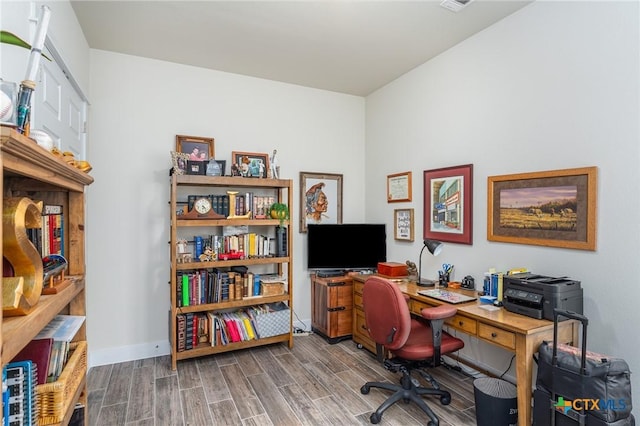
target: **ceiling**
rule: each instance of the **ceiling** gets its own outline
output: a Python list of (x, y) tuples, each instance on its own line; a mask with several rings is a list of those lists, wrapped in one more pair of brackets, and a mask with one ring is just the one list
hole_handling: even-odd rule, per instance
[(303, 1), (152, 1), (72, 0), (71, 4), (91, 48), (156, 59), (360, 96), (365, 96), (439, 54), (528, 4), (534, 0), (474, 0), (458, 13), (439, 6), (440, 0), (401, 1), (397, 0), (379, 1)]

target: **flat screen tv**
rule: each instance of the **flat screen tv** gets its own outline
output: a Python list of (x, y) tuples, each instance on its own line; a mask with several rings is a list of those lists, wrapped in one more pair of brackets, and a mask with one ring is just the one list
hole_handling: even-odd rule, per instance
[(386, 233), (385, 224), (308, 224), (307, 252), (308, 256), (307, 268), (315, 270), (337, 270), (376, 269), (378, 262), (386, 262)]

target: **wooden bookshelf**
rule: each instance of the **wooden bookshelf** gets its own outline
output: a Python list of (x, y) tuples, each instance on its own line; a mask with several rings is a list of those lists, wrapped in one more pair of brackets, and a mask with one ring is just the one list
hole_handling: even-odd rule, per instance
[[(194, 255), (191, 262), (178, 263), (177, 259), (176, 244), (179, 238), (191, 239), (196, 234), (221, 235), (225, 226), (246, 227), (252, 232), (268, 233), (275, 238), (275, 228), (280, 225), (280, 221), (275, 219), (236, 218), (232, 219), (185, 219), (177, 214), (178, 206), (186, 204), (188, 195), (192, 192), (202, 195), (214, 194), (223, 195), (227, 191), (252, 192), (274, 197), (275, 202), (284, 203), (291, 207), (293, 202), (292, 181), (285, 179), (265, 179), (234, 177), (220, 177), (193, 175), (172, 175), (170, 179), (170, 240), (169, 244), (171, 265), (170, 290), (171, 295), (170, 328), (172, 369), (176, 369), (178, 360), (186, 359), (247, 348), (282, 342), (288, 343), (289, 347), (293, 347), (293, 291), (292, 242), (293, 238), (289, 219), (282, 222), (285, 228), (287, 244), (286, 256), (267, 256), (228, 260), (198, 261)], [(238, 309), (277, 302), (285, 303), (289, 309), (289, 326), (287, 330), (275, 336), (230, 343), (219, 346), (212, 346), (210, 342), (196, 344), (192, 349), (178, 351), (177, 336), (177, 319), (180, 314), (194, 314)], [(203, 269), (224, 271), (233, 266), (246, 266), (251, 271), (269, 269), (268, 273), (276, 273), (287, 277), (288, 287), (283, 295), (245, 297), (240, 299), (178, 307), (178, 288), (177, 275), (181, 272)], [(193, 252), (193, 246), (188, 250)]]
[[(3, 367), (58, 314), (64, 314), (86, 316), (85, 289), (85, 207), (84, 190), (94, 181), (91, 176), (73, 167), (36, 144), (33, 140), (18, 133), (10, 127), (0, 127), (3, 197), (25, 197), (48, 204), (62, 205), (64, 212), (64, 234), (65, 256), (69, 264), (66, 278), (68, 285), (57, 294), (41, 296), (37, 303), (27, 315), (2, 318), (0, 338), (2, 349), (2, 363)], [(76, 402), (81, 402), (88, 409), (87, 400), (86, 381), (83, 377), (75, 394), (64, 408), (61, 425), (70, 419)], [(86, 330), (84, 324), (73, 339), (78, 341), (86, 340)], [(80, 373), (86, 376), (86, 368)]]

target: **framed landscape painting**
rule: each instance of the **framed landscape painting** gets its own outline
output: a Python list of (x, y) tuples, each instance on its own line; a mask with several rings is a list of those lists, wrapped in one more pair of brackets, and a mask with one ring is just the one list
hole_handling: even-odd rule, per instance
[(596, 250), (596, 187), (597, 167), (579, 168), (488, 177), (488, 211), (487, 240), (494, 241), (587, 250)]

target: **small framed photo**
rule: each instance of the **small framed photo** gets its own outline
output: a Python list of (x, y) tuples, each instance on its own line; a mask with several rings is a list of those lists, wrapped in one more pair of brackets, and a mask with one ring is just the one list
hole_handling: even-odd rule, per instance
[(414, 209), (412, 208), (410, 209), (394, 209), (394, 239), (396, 240), (407, 241), (414, 242)]
[(214, 138), (197, 137), (193, 136), (177, 135), (176, 138), (176, 152), (188, 154), (189, 158), (188, 159), (192, 161), (207, 161), (212, 158), (214, 158)]
[(182, 153), (173, 151), (171, 153), (173, 169), (173, 173), (180, 175), (186, 174), (187, 164), (188, 159), (190, 155)]
[(226, 160), (216, 160), (218, 159), (214, 160), (217, 162), (220, 168), (221, 176), (225, 176), (226, 175), (225, 171), (226, 167)]
[(389, 175), (387, 177), (387, 200), (389, 203), (394, 202), (404, 202), (412, 200), (412, 172), (409, 171), (401, 173)]
[(187, 160), (187, 167), (186, 174), (191, 175), (205, 175), (206, 173), (206, 167), (208, 163), (209, 162), (203, 161), (195, 161)]
[(256, 153), (248, 152), (232, 151), (232, 168), (235, 167), (235, 171), (232, 175), (244, 177), (259, 178), (267, 178), (269, 169), (269, 155), (265, 153)]

